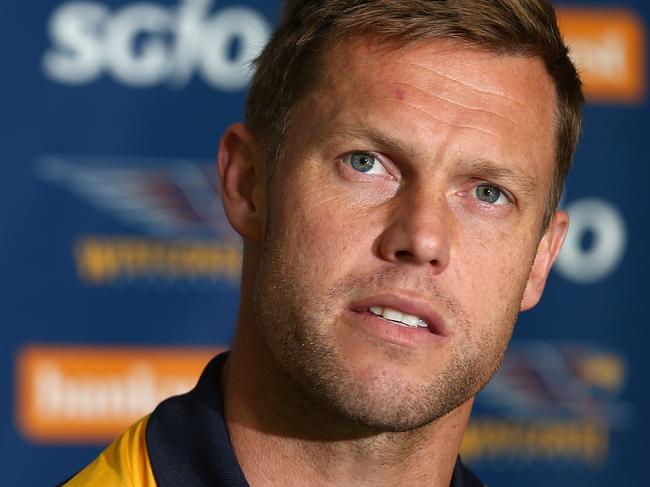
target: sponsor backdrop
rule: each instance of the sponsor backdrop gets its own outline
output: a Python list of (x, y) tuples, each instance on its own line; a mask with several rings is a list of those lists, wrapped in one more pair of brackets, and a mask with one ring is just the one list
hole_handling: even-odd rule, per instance
[[(219, 135), (229, 123), (241, 119), (248, 78), (247, 64), (265, 42), (278, 16), (279, 1), (153, 0), (37, 0), (4, 2), (0, 19), (1, 78), (0, 302), (0, 400), (3, 485), (53, 485), (86, 464), (126, 425), (150, 411), (161, 398), (189, 389), (209, 357), (230, 343), (236, 311), (241, 245), (225, 221), (215, 188), (214, 158)], [(563, 30), (584, 77), (589, 95), (583, 139), (562, 202), (573, 217), (572, 228), (541, 305), (521, 318), (503, 370), (480, 396), (462, 448), (463, 456), (491, 486), (568, 486), (580, 481), (593, 486), (648, 485), (642, 456), (649, 432), (647, 274), (649, 269), (648, 180), (647, 29), (650, 7), (642, 0), (613, 3), (594, 0), (559, 5)]]

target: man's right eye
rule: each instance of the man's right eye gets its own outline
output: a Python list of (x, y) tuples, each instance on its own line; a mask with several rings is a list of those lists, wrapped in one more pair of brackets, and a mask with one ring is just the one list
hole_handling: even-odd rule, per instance
[(388, 174), (386, 169), (377, 156), (366, 152), (353, 152), (343, 156), (343, 161), (350, 166), (356, 171), (367, 174), (376, 175), (384, 175)]

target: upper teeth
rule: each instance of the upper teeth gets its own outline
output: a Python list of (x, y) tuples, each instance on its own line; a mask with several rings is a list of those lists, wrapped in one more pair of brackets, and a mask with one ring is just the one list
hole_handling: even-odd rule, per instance
[(391, 308), (371, 307), (370, 311), (374, 314), (401, 325), (412, 327), (428, 327), (426, 322), (417, 316), (401, 312)]

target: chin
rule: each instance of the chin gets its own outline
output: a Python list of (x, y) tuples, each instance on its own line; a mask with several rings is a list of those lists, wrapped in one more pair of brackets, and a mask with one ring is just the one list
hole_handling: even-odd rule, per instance
[(331, 374), (338, 368), (335, 366), (328, 369), (330, 374), (310, 374), (301, 378), (306, 391), (312, 398), (316, 402), (341, 420), (341, 424), (347, 424), (349, 431), (356, 431), (377, 433), (382, 432), (404, 432), (417, 430), (431, 424), (470, 400), (482, 385), (456, 376), (451, 378), (448, 373), (443, 373), (426, 381), (414, 382), (397, 371), (373, 370), (372, 377), (365, 373), (357, 376), (339, 367), (337, 373)]

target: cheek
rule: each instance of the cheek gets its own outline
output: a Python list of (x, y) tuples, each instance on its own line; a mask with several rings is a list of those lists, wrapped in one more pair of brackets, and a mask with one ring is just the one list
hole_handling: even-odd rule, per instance
[[(314, 288), (324, 287), (344, 274), (361, 258), (364, 232), (355, 219), (351, 217), (351, 207), (340, 198), (322, 191), (306, 193), (299, 189), (295, 191), (286, 191), (275, 200), (282, 202), (273, 214), (270, 224), (271, 230), (275, 235), (274, 241), (283, 246), (284, 255), (288, 257), (288, 265), (301, 275), (300, 279)], [(303, 188), (315, 186), (304, 185)]]
[(518, 305), (525, 287), (534, 254), (530, 244), (526, 241), (523, 233), (509, 226), (505, 227), (484, 223), (469, 225), (461, 225), (456, 228), (451, 250), (451, 266), (457, 270), (453, 273), (463, 291), (462, 299), (469, 305), (471, 321), (478, 322)]

